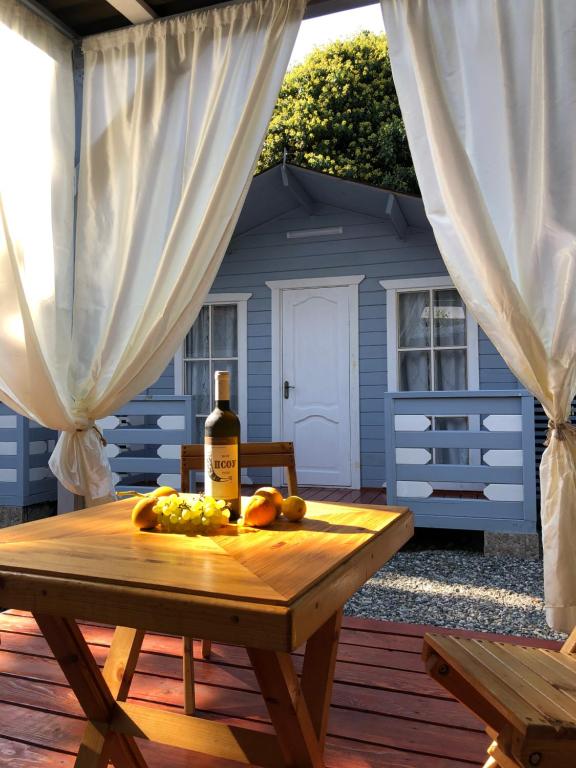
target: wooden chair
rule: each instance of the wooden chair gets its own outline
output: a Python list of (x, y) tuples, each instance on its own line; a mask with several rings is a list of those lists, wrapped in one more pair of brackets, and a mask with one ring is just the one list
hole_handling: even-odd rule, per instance
[[(287, 471), (287, 481), (289, 495), (297, 495), (298, 491), (294, 449), (293, 442), (276, 442), (268, 443), (240, 443), (239, 456), (240, 468), (263, 468), (284, 467)], [(204, 448), (203, 444), (181, 445), (181, 492), (190, 492), (190, 472), (204, 471)], [(195, 709), (194, 690), (193, 645), (193, 638), (183, 638), (183, 669), (184, 691), (184, 709), (187, 714), (193, 714)], [(206, 659), (210, 658), (211, 648), (211, 639), (202, 639), (202, 656)]]
[[(290, 495), (297, 495), (297, 480), (293, 442), (252, 442), (250, 443), (241, 443), (239, 453), (240, 468), (264, 468), (283, 467), (287, 470), (288, 490)], [(181, 446), (181, 492), (190, 492), (190, 471), (204, 471), (204, 446), (199, 444)]]
[(560, 651), (520, 646), (499, 642), (427, 634), (424, 639), (423, 655), (429, 674), (485, 722), (492, 742), (484, 768), (574, 768), (576, 764), (576, 627)]

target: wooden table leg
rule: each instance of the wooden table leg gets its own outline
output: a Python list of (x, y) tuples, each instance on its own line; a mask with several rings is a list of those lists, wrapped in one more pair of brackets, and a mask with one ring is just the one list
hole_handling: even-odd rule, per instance
[(145, 768), (146, 764), (133, 738), (129, 736), (111, 733), (109, 726), (116, 704), (116, 694), (127, 692), (126, 684), (131, 679), (137, 659), (136, 647), (141, 645), (143, 633), (122, 628), (115, 636), (115, 648), (111, 647), (107, 673), (115, 692), (113, 692), (98, 667), (75, 621), (61, 617), (34, 614), (35, 619), (89, 721), (78, 754), (75, 765), (79, 768), (105, 768), (110, 757), (118, 768)]
[(123, 701), (127, 698), (145, 635), (145, 631), (124, 627), (117, 627), (106, 659), (102, 674), (104, 679), (108, 686), (113, 697), (119, 701)]
[(327, 731), (329, 711), (332, 695), (335, 668), (342, 617), (342, 611), (338, 611), (307, 641), (304, 660), (301, 686), (306, 701), (321, 750), (323, 750)]
[(321, 749), (312, 720), (289, 654), (284, 652), (276, 652), (257, 649), (248, 649), (248, 653), (273, 724), (287, 768), (323, 768), (324, 764)]
[(183, 637), (183, 651), (182, 660), (184, 699), (184, 712), (189, 715), (193, 715), (195, 711), (195, 680), (193, 650), (193, 640), (189, 637)]
[(494, 740), (488, 749), (489, 759), (483, 768), (503, 768), (520, 768), (519, 764), (505, 753), (502, 750), (497, 740)]

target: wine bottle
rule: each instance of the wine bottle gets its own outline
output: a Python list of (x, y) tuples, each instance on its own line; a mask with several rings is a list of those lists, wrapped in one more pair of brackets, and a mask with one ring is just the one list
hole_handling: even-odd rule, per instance
[(230, 408), (230, 375), (228, 371), (215, 371), (215, 408), (207, 418), (205, 424), (204, 460), (205, 494), (227, 502), (230, 512), (230, 520), (237, 520), (240, 515), (240, 480), (239, 461), (240, 423), (238, 417)]

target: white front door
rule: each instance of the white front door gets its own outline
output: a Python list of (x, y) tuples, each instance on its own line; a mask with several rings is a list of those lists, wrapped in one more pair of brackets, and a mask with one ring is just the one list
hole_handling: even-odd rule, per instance
[(281, 388), (282, 439), (294, 442), (299, 485), (352, 486), (350, 390), (350, 290), (346, 287), (319, 287), (282, 290), (281, 307)]

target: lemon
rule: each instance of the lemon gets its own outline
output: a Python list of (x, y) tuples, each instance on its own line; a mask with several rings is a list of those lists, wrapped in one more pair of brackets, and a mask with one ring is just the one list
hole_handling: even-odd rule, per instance
[(301, 497), (295, 496), (288, 496), (282, 503), (282, 508), (281, 506), (282, 513), (287, 519), (293, 522), (301, 520), (306, 515), (306, 502)]

